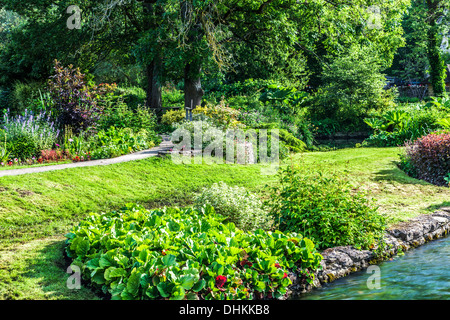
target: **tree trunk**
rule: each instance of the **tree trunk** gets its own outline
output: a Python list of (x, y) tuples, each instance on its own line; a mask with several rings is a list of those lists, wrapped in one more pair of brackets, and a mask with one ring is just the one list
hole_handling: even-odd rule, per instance
[[(160, 78), (163, 71), (162, 68), (162, 63), (160, 55), (157, 53), (150, 64), (148, 64), (146, 68), (147, 84), (147, 90), (146, 107), (152, 109), (159, 116), (162, 110), (162, 98)], [(147, 31), (151, 29), (154, 23), (151, 18), (151, 17), (155, 12), (154, 4), (158, 1), (155, 0), (148, 0), (142, 2), (144, 15), (144, 30)], [(159, 50), (154, 50), (157, 52)]]
[(162, 111), (162, 96), (161, 85), (159, 80), (161, 69), (161, 59), (154, 59), (147, 67), (147, 91), (146, 106), (154, 111), (158, 116)]
[(185, 108), (195, 108), (201, 105), (201, 103), (204, 92), (201, 86), (202, 59), (196, 51), (195, 53), (195, 47), (202, 37), (201, 25), (196, 21), (196, 17), (192, 15), (192, 8), (188, 1), (183, 1), (181, 4), (181, 13), (182, 21), (187, 25), (188, 25), (194, 22), (194, 26), (190, 29), (186, 35), (188, 46), (190, 52), (186, 52), (187, 58), (184, 73), (184, 84), (185, 104)]
[(201, 64), (200, 60), (195, 62), (186, 64), (185, 68), (184, 81), (185, 104), (185, 108), (195, 108), (201, 105), (202, 99), (204, 92), (201, 85)]
[(430, 79), (433, 91), (433, 95), (440, 97), (444, 96), (446, 93), (445, 83), (446, 75), (446, 68), (444, 60), (441, 54), (440, 48), (439, 35), (439, 28), (437, 24), (438, 14), (438, 10), (439, 0), (427, 0), (428, 12), (428, 20), (429, 28), (427, 36), (428, 36), (428, 42), (427, 53), (430, 66)]

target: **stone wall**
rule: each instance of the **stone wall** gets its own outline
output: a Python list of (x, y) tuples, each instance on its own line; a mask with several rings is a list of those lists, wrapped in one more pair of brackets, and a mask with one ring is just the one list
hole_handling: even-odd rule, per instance
[[(345, 246), (330, 248), (325, 250), (321, 253), (323, 257), (321, 264), (323, 269), (316, 272), (314, 286), (319, 287), (324, 283), (328, 283), (357, 271), (367, 268), (369, 265), (378, 263), (395, 255), (400, 252), (403, 252), (421, 245), (427, 242), (446, 236), (450, 230), (450, 207), (440, 209), (432, 214), (420, 216), (409, 221), (398, 224), (388, 229), (385, 236), (385, 241), (387, 245), (386, 249), (382, 258), (376, 256), (374, 252), (370, 250), (358, 250), (351, 246)], [(289, 274), (290, 277), (293, 282), (288, 293), (289, 297), (294, 297), (313, 289), (313, 286), (308, 284), (303, 281), (295, 274)]]

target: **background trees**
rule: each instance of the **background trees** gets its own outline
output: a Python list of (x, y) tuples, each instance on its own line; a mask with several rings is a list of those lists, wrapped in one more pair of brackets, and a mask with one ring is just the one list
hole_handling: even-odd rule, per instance
[[(0, 6), (20, 16), (26, 22), (12, 32), (0, 55), (0, 66), (3, 87), (18, 79), (33, 79), (38, 80), (46, 78), (51, 70), (51, 62), (56, 58), (65, 64), (72, 63), (91, 73), (103, 66), (112, 66), (122, 77), (143, 87), (147, 93), (146, 104), (159, 112), (162, 107), (161, 87), (167, 81), (182, 82), (185, 95), (185, 107), (200, 105), (204, 91), (201, 82), (209, 77), (204, 74), (213, 72), (225, 81), (241, 81), (251, 78), (276, 79), (292, 83), (301, 89), (309, 83), (316, 87), (320, 82), (320, 76), (324, 67), (335, 56), (339, 56), (354, 44), (376, 48), (372, 53), (380, 57), (384, 68), (391, 66), (394, 54), (404, 43), (400, 21), (409, 1), (405, 0), (387, 4), (381, 0), (361, 1), (308, 1), (276, 0), (228, 1), (124, 0), (82, 1), (79, 5), (82, 10), (82, 30), (70, 30), (65, 27), (69, 1), (32, 0), (22, 5), (10, 0), (2, 0)], [(144, 81), (132, 80), (133, 66), (138, 66)], [(380, 26), (373, 27), (374, 20)], [(375, 15), (371, 8), (377, 8)]]

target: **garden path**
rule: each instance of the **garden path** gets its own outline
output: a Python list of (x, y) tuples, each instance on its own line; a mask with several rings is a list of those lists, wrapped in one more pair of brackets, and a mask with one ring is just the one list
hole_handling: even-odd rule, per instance
[(66, 169), (80, 167), (101, 166), (132, 161), (145, 159), (151, 157), (157, 156), (161, 152), (169, 150), (173, 145), (170, 140), (170, 136), (162, 136), (163, 140), (159, 146), (150, 149), (137, 152), (114, 158), (108, 159), (95, 160), (89, 161), (45, 166), (41, 167), (37, 167), (17, 169), (6, 170), (0, 171), (0, 177), (5, 176), (14, 176), (26, 174), (43, 172)]

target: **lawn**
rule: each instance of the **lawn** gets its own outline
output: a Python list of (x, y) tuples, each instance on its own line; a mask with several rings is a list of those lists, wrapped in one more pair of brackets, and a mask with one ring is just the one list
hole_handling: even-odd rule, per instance
[[(219, 181), (232, 185), (243, 186), (254, 192), (262, 193), (266, 184), (276, 183), (276, 176), (262, 175), (260, 166), (218, 165), (175, 165), (169, 159), (151, 158), (144, 160), (99, 167), (79, 168), (20, 176), (0, 178), (0, 299), (91, 299), (96, 297), (88, 290), (68, 290), (66, 286), (67, 274), (64, 269), (65, 263), (63, 258), (64, 234), (90, 212), (107, 211), (131, 202), (139, 203), (149, 208), (165, 206), (184, 206), (192, 204), (192, 195), (203, 187)], [(433, 211), (440, 206), (449, 205), (450, 189), (428, 184), (409, 177), (396, 167), (400, 148), (357, 148), (333, 151), (298, 154), (287, 160), (286, 164), (294, 163), (318, 170), (324, 168), (347, 173), (356, 188), (368, 190), (379, 206), (379, 211), (388, 215), (391, 224)]]

